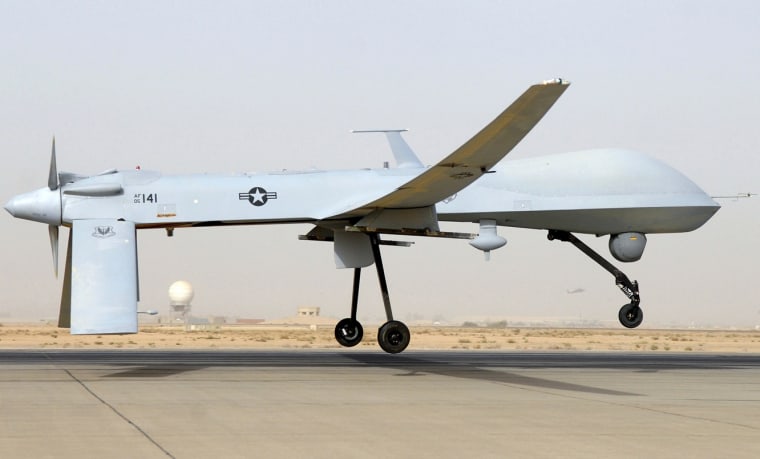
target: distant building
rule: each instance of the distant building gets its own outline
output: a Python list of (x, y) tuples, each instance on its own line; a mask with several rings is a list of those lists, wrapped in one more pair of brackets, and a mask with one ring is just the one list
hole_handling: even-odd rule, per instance
[(297, 310), (297, 316), (300, 317), (318, 317), (320, 313), (320, 308), (318, 307), (299, 307)]

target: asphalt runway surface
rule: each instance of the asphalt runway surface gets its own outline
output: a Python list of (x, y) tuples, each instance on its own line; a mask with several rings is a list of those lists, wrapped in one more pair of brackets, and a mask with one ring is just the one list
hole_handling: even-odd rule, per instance
[(0, 351), (0, 458), (44, 457), (67, 458), (325, 457), (370, 458), (379, 457), (711, 457), (760, 458), (760, 355), (669, 353), (410, 351), (396, 355), (368, 351), (180, 350), (8, 350)]

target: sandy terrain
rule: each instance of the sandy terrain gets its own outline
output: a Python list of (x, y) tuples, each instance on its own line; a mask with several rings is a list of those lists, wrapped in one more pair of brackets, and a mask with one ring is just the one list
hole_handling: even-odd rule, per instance
[[(760, 353), (760, 331), (580, 329), (510, 328), (411, 327), (412, 339), (408, 349), (534, 350), (579, 350), (657, 352), (727, 352)], [(91, 349), (114, 348), (155, 348), (160, 349), (229, 348), (340, 348), (334, 339), (332, 326), (321, 326), (313, 330), (307, 326), (234, 326), (228, 325), (215, 329), (187, 331), (182, 327), (158, 326), (141, 326), (140, 333), (132, 335), (107, 335), (73, 336), (66, 330), (47, 325), (0, 324), (0, 349), (81, 348)], [(366, 326), (364, 341), (355, 349), (380, 350), (375, 337), (375, 327)]]

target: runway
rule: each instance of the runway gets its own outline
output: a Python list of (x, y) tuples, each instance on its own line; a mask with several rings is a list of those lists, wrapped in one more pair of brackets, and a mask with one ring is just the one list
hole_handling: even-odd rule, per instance
[(112, 458), (279, 457), (351, 458), (398, 457), (760, 457), (760, 355), (749, 354), (658, 353), (411, 351), (395, 356), (371, 351), (305, 351), (121, 350), (8, 350), (0, 352), (0, 457)]

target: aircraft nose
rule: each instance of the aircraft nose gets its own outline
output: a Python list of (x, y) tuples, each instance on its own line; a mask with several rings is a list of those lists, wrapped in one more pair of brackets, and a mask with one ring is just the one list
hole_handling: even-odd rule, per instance
[(62, 213), (61, 200), (60, 195), (58, 191), (52, 191), (46, 187), (35, 191), (15, 196), (5, 204), (4, 208), (14, 217), (53, 225), (60, 225)]

